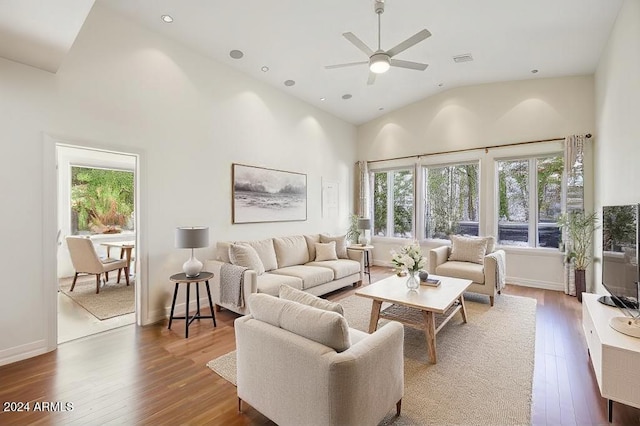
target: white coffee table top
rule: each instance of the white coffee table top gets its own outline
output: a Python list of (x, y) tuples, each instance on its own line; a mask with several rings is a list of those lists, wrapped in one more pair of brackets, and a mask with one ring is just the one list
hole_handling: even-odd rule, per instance
[(401, 277), (394, 275), (362, 288), (358, 289), (355, 293), (356, 295), (382, 301), (409, 306), (438, 313), (444, 313), (460, 296), (469, 286), (473, 282), (470, 280), (439, 276), (430, 274), (429, 278), (439, 279), (441, 282), (440, 286), (434, 287), (422, 285), (415, 291), (411, 291), (407, 289), (406, 284), (407, 276)]

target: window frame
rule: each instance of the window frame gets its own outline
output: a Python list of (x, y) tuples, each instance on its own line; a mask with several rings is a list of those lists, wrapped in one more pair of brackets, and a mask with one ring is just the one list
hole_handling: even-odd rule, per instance
[[(496, 244), (505, 248), (547, 250), (558, 250), (557, 248), (551, 247), (543, 247), (539, 245), (539, 209), (537, 197), (538, 189), (538, 167), (537, 160), (545, 158), (560, 157), (564, 159), (564, 154), (561, 150), (552, 152), (544, 152), (527, 155), (517, 155), (506, 157), (495, 157), (493, 161), (494, 163), (494, 221), (493, 225), (495, 230), (496, 238)], [(503, 244), (499, 241), (500, 220), (499, 211), (500, 196), (499, 173), (499, 163), (509, 161), (524, 161), (525, 159), (528, 163), (528, 209), (529, 217), (527, 226), (528, 232), (528, 241), (526, 246)], [(563, 168), (560, 188), (561, 198), (561, 212), (566, 211), (566, 174)]]
[[(416, 220), (417, 196), (417, 188), (416, 167), (412, 165), (398, 165), (400, 166), (375, 169), (369, 170), (369, 182), (371, 190), (370, 202), (368, 207), (370, 216), (372, 220), (372, 229), (375, 225), (375, 174), (380, 173), (385, 173), (387, 177), (387, 190), (386, 223), (386, 235), (377, 235), (372, 232), (372, 238), (396, 239), (405, 240), (416, 239), (416, 231), (417, 227)], [(393, 174), (390, 172), (401, 172), (406, 171), (412, 173), (413, 181), (413, 195), (411, 237), (403, 237), (395, 235), (394, 212), (394, 195)]]

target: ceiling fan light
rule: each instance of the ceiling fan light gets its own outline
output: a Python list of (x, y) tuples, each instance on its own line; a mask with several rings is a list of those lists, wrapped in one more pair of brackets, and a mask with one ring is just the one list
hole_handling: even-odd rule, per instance
[(371, 72), (378, 74), (383, 73), (389, 70), (390, 66), (390, 61), (388, 56), (384, 54), (375, 54), (371, 57), (369, 67)]

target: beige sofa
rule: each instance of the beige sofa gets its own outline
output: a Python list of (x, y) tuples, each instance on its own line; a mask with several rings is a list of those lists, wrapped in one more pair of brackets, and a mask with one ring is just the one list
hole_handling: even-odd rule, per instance
[(252, 314), (235, 319), (237, 358), (237, 390), (241, 408), (244, 401), (279, 425), (358, 426), (376, 425), (395, 408), (399, 416), (404, 389), (403, 326), (399, 323), (391, 321), (372, 334), (349, 328), (345, 318), (337, 313), (262, 294), (253, 294), (248, 301)]
[[(216, 259), (205, 261), (205, 270), (213, 273), (212, 286), (212, 296), (217, 309), (223, 307), (243, 315), (250, 313), (247, 306), (240, 306), (234, 303), (222, 302), (220, 296), (220, 272), (222, 265), (232, 263), (229, 254), (231, 244), (245, 245), (253, 248), (260, 259), (264, 272), (259, 268), (244, 271), (243, 298), (246, 302), (252, 293), (264, 293), (277, 296), (281, 285), (286, 285), (319, 296), (350, 285), (361, 285), (364, 273), (364, 255), (362, 251), (350, 250), (344, 246), (344, 238), (327, 236), (319, 234), (267, 238), (263, 240), (239, 242), (218, 242), (216, 246)], [(316, 260), (316, 243), (329, 243), (335, 240), (338, 259), (320, 261)]]
[[(433, 274), (471, 280), (473, 281), (467, 291), (482, 294), (489, 296), (491, 306), (493, 306), (496, 294), (500, 293), (505, 284), (506, 267), (505, 252), (501, 250), (495, 250), (495, 240), (491, 237), (460, 237), (452, 236), (452, 246), (443, 246), (429, 250), (428, 272)], [(458, 255), (451, 255), (456, 248)], [(485, 241), (483, 249), (481, 240)]]

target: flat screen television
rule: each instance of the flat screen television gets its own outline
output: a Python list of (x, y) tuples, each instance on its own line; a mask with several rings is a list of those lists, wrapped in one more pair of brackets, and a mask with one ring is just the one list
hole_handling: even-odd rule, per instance
[(640, 266), (638, 262), (638, 246), (640, 239), (640, 229), (639, 224), (640, 204), (631, 204), (633, 205), (603, 206), (602, 223), (603, 246), (602, 253), (602, 284), (612, 296), (600, 298), (602, 303), (613, 305), (627, 310), (629, 315), (638, 317), (638, 304), (640, 273)]

